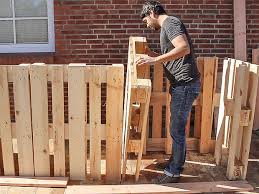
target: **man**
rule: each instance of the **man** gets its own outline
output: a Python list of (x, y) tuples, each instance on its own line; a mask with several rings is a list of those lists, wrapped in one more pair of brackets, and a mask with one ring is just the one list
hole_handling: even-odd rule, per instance
[(172, 99), (170, 105), (170, 110), (171, 114), (170, 121), (170, 134), (173, 140), (173, 152), (172, 159), (164, 170), (164, 174), (156, 179), (155, 182), (160, 184), (173, 182), (179, 182), (181, 172), (182, 172), (186, 154), (186, 144), (185, 127), (187, 122), (187, 118), (193, 103), (200, 91), (200, 74), (197, 68), (194, 51), (190, 37), (183, 23), (176, 17), (167, 15), (162, 5), (158, 1), (148, 0), (143, 6), (141, 17), (144, 23), (150, 28), (154, 30), (160, 30), (160, 35), (161, 55), (154, 52), (148, 49), (146, 53), (148, 56), (144, 58), (139, 58), (136, 62), (137, 65), (159, 65), (163, 65), (166, 77), (170, 80), (170, 92)]

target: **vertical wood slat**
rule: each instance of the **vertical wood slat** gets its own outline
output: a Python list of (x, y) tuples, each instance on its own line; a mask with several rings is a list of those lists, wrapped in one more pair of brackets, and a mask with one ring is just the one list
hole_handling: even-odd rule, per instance
[(13, 66), (14, 74), (14, 96), (15, 112), (16, 124), (17, 142), (18, 152), (19, 176), (34, 176), (33, 148), (32, 141), (31, 115), (30, 96), (29, 73), (29, 65), (24, 64), (17, 66)]
[(141, 128), (141, 136), (140, 149), (138, 155), (137, 163), (136, 166), (135, 181), (138, 181), (139, 177), (141, 161), (143, 152), (144, 145), (146, 137), (147, 125), (149, 109), (150, 98), (151, 94), (151, 80), (149, 79), (143, 79), (141, 85), (141, 86), (145, 86), (142, 88), (145, 88), (145, 102), (140, 104), (140, 117), (139, 128)]
[[(241, 61), (237, 61), (236, 64), (236, 65), (240, 65), (241, 64), (245, 66), (247, 66), (246, 71), (244, 73), (244, 80), (248, 80), (247, 82), (243, 81), (244, 82), (241, 82), (240, 90), (242, 95), (241, 107), (246, 107), (247, 102), (247, 98), (249, 82), (249, 71), (250, 65), (245, 63)], [(243, 126), (239, 126), (239, 130), (237, 142), (236, 149), (236, 158), (239, 160), (241, 160), (241, 147), (242, 143), (243, 131), (244, 127)]]
[(69, 160), (70, 166), (70, 175), (71, 179), (76, 180), (85, 180), (86, 168), (86, 157), (87, 151), (86, 146), (86, 128), (85, 130), (86, 122), (86, 93), (85, 70), (85, 64), (69, 64), (68, 69), (68, 96), (69, 96), (68, 100), (69, 112), (69, 148), (70, 162)]
[(4, 175), (15, 175), (14, 160), (13, 153), (12, 140), (11, 125), (10, 110), (9, 93), (8, 88), (8, 84), (7, 67), (3, 66), (0, 66), (0, 126), (1, 142), (3, 161)]
[[(107, 135), (106, 140), (106, 180), (110, 183), (120, 183), (121, 179), (121, 155), (122, 131), (123, 99), (124, 69), (123, 65), (116, 65), (118, 66), (113, 65), (111, 69), (110, 67), (107, 72), (107, 102), (106, 109), (107, 107), (106, 116), (106, 127), (107, 125), (106, 132)], [(114, 104), (116, 101), (116, 107)]]
[(101, 69), (97, 67), (91, 67), (91, 76), (89, 84), (89, 89), (90, 95), (89, 93), (90, 107), (90, 159), (90, 173), (91, 177), (95, 180), (100, 180), (101, 178), (101, 80), (100, 82)]
[[(227, 97), (229, 99), (233, 99), (234, 86), (235, 82), (235, 70), (236, 72), (235, 60), (233, 59), (229, 59), (230, 61), (230, 65), (228, 82)], [(225, 124), (224, 147), (229, 147), (229, 139), (231, 131), (230, 131), (232, 123), (232, 119), (231, 116), (226, 116), (225, 120)]]
[(33, 136), (34, 162), (34, 166), (35, 176), (50, 176), (49, 148), (48, 129), (48, 102), (47, 79), (47, 66), (43, 64), (32, 64), (30, 67), (30, 72), (31, 94), (31, 100), (32, 126)]
[(239, 126), (241, 107), (242, 100), (241, 87), (242, 83), (244, 79), (246, 68), (247, 70), (247, 67), (243, 65), (240, 65), (240, 66), (236, 68), (235, 81), (234, 90), (233, 103), (234, 101), (233, 110), (233, 114), (232, 127), (230, 140), (229, 151), (228, 163), (227, 170), (227, 176), (229, 180), (233, 180), (236, 178), (235, 173), (235, 169), (236, 149), (237, 141), (239, 130)]
[(242, 144), (242, 154), (241, 152), (242, 163), (244, 166), (243, 170), (242, 179), (245, 180), (246, 178), (248, 162), (250, 148), (252, 132), (253, 122), (255, 113), (256, 99), (257, 92), (258, 88), (258, 81), (259, 73), (259, 69), (257, 65), (251, 64), (250, 66), (249, 85), (248, 91), (247, 106), (252, 110), (251, 117), (249, 123), (247, 127), (244, 127), (243, 139)]
[(225, 108), (226, 108), (224, 103), (227, 99), (228, 82), (230, 67), (230, 60), (224, 60), (223, 69), (222, 79), (221, 92), (219, 110), (218, 119), (216, 135), (215, 154), (215, 156), (216, 164), (220, 164), (222, 152), (222, 146), (224, 138), (225, 126), (225, 121), (226, 117), (225, 112), (226, 112)]
[[(137, 75), (139, 79), (150, 79), (150, 65), (141, 65), (143, 66), (138, 66), (137, 69), (137, 74), (139, 75)], [(146, 154), (147, 146), (147, 142), (146, 144), (148, 137), (149, 139), (149, 123), (148, 121), (146, 127), (146, 131), (147, 129), (146, 137), (144, 141), (145, 141), (144, 146), (143, 154)], [(144, 45), (142, 46), (138, 46), (141, 47), (137, 49), (140, 50), (141, 52), (141, 49), (144, 53), (143, 48), (144, 50)], [(143, 44), (145, 44), (144, 42)], [(148, 120), (149, 121), (149, 117)]]
[(202, 96), (203, 90), (204, 68), (204, 58), (199, 57), (198, 59), (197, 57), (197, 66), (200, 73), (201, 87), (201, 91), (199, 97), (199, 103), (195, 106), (195, 110), (194, 127), (194, 137), (199, 138), (200, 138), (201, 134), (201, 130), (202, 112)]
[(52, 110), (53, 120), (54, 142), (54, 176), (65, 176), (65, 139), (64, 118), (64, 82), (63, 77), (64, 69), (63, 65), (54, 65), (50, 67), (50, 74), (52, 82)]
[(127, 149), (129, 138), (129, 132), (131, 121), (132, 102), (131, 99), (132, 91), (131, 93), (132, 83), (131, 65), (133, 58), (131, 57), (133, 57), (131, 53), (131, 39), (129, 40), (128, 59), (127, 67), (126, 78), (124, 102), (124, 107), (123, 130), (123, 141), (122, 156), (123, 160), (122, 171), (122, 178), (124, 179), (126, 174), (127, 156)]
[(209, 153), (210, 144), (212, 128), (212, 109), (213, 99), (214, 73), (214, 69), (215, 59), (213, 58), (206, 58), (208, 57), (204, 58), (204, 74), (202, 102), (202, 119), (201, 128), (200, 149), (200, 153)]
[[(162, 105), (159, 103), (155, 103), (153, 106), (153, 111), (152, 134), (152, 138), (161, 138), (162, 136)], [(163, 64), (158, 64), (154, 65), (154, 73), (153, 78), (154, 76), (153, 83), (153, 92), (162, 92), (163, 88)]]

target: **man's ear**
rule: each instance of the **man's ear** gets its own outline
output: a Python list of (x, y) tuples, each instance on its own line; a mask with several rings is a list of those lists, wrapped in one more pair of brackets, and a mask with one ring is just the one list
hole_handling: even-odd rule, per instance
[(150, 13), (150, 17), (154, 19), (158, 19), (158, 15), (156, 14), (152, 11)]
[(150, 11), (150, 14), (149, 14), (151, 18), (153, 18), (154, 19), (156, 14), (152, 11)]

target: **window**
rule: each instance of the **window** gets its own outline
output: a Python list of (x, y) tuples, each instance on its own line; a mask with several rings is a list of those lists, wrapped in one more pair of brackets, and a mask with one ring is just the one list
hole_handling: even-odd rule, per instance
[(0, 53), (13, 53), (36, 52), (55, 52), (54, 31), (54, 27), (53, 0), (1, 0), (0, 13)]

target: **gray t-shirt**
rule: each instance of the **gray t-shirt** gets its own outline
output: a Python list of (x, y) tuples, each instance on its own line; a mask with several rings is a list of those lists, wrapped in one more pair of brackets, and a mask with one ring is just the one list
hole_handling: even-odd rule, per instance
[(188, 41), (190, 48), (190, 54), (175, 60), (164, 63), (164, 69), (166, 77), (168, 78), (172, 86), (176, 86), (185, 85), (194, 82), (200, 78), (200, 74), (197, 68), (196, 62), (195, 59), (194, 49), (189, 35), (183, 23), (176, 17), (172, 16), (168, 16), (163, 23), (161, 28), (160, 37), (161, 52), (164, 54), (170, 52), (174, 47), (171, 42), (173, 39), (180, 35), (181, 35), (185, 34), (188, 40)]

